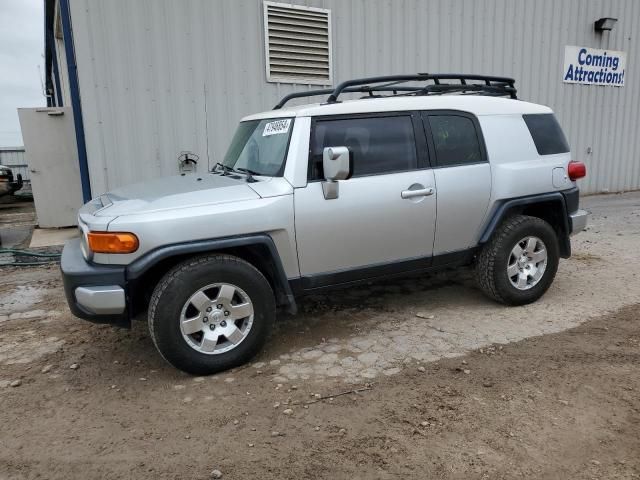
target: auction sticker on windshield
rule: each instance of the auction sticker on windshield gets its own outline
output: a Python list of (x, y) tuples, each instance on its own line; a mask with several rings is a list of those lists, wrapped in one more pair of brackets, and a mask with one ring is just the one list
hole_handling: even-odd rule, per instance
[(268, 136), (278, 134), (284, 134), (288, 132), (291, 123), (291, 119), (283, 119), (269, 122), (265, 124), (265, 127), (263, 132), (263, 136)]

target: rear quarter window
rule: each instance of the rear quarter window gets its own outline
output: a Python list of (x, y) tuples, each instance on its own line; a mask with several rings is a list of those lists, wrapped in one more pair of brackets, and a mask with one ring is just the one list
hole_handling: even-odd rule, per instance
[(539, 155), (548, 155), (566, 153), (570, 151), (566, 138), (554, 114), (524, 114), (523, 118), (533, 139), (534, 143)]
[(478, 163), (483, 161), (483, 157), (479, 140), (473, 121), (469, 118), (465, 116), (455, 115), (428, 115), (428, 119), (433, 138), (436, 155), (437, 165), (444, 167)]

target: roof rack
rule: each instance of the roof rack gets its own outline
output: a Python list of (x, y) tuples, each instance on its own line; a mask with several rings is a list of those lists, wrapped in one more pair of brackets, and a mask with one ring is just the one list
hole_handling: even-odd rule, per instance
[[(297, 92), (287, 95), (275, 106), (274, 110), (282, 108), (290, 99), (330, 94), (325, 103), (337, 103), (341, 93), (368, 93), (370, 97), (406, 95), (439, 95), (447, 93), (478, 94), (493, 96), (506, 96), (517, 100), (514, 78), (466, 74), (438, 74), (418, 73), (418, 74), (383, 76), (354, 79), (343, 82), (334, 89), (323, 89)], [(400, 84), (408, 82), (431, 82), (423, 86), (404, 86)], [(389, 92), (393, 95), (374, 95), (379, 92)]]

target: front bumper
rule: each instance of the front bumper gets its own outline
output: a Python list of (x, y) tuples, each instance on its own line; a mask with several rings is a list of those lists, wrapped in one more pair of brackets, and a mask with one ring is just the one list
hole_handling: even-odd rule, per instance
[(588, 212), (584, 210), (578, 210), (573, 213), (569, 215), (571, 223), (571, 235), (574, 235), (584, 230), (587, 224)]
[(86, 260), (82, 253), (80, 239), (75, 239), (66, 243), (61, 257), (61, 268), (66, 298), (71, 311), (77, 317), (97, 323), (108, 323), (126, 327), (130, 327), (130, 319), (127, 306), (127, 287), (125, 267), (95, 264)]
[(23, 181), (22, 177), (19, 173), (14, 181), (11, 176), (8, 180), (4, 179), (0, 181), (0, 196), (11, 194), (19, 190), (23, 187)]

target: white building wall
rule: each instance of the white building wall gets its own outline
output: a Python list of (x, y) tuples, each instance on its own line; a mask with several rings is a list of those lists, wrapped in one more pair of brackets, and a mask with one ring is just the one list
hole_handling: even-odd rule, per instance
[[(60, 83), (60, 92), (62, 99), (63, 105), (70, 105), (71, 103), (68, 69), (66, 55), (62, 39), (55, 38), (56, 52), (56, 56), (58, 68), (58, 72)], [(56, 91), (56, 102), (57, 100), (57, 89)], [(53, 86), (57, 88), (57, 84)]]
[(52, 64), (50, 74), (53, 82), (55, 102), (58, 103), (59, 95), (62, 101), (62, 105), (70, 105), (71, 101), (69, 81), (69, 75), (65, 48), (63, 38), (62, 24), (60, 14), (60, 4), (56, 1), (54, 9), (53, 30), (54, 54), (58, 69), (58, 75), (59, 85), (56, 80), (53, 66)]
[[(640, 29), (640, 0), (300, 0), (292, 3), (332, 9), (334, 82), (361, 76), (421, 72), (459, 72), (514, 76), (520, 98), (552, 106), (569, 138), (574, 157), (587, 163), (590, 175), (581, 185), (584, 192), (615, 191), (640, 188), (640, 42), (636, 36)], [(152, 177), (177, 173), (179, 152), (190, 151), (200, 155), (199, 172), (221, 159), (239, 118), (247, 114), (271, 108), (284, 93), (310, 87), (266, 83), (261, 0), (142, 0), (130, 1), (70, 0), (92, 191), (94, 196), (114, 187)], [(580, 45), (628, 52), (624, 88), (562, 84), (564, 45)], [(593, 22), (604, 15), (620, 19), (611, 33), (598, 34), (593, 31)]]

